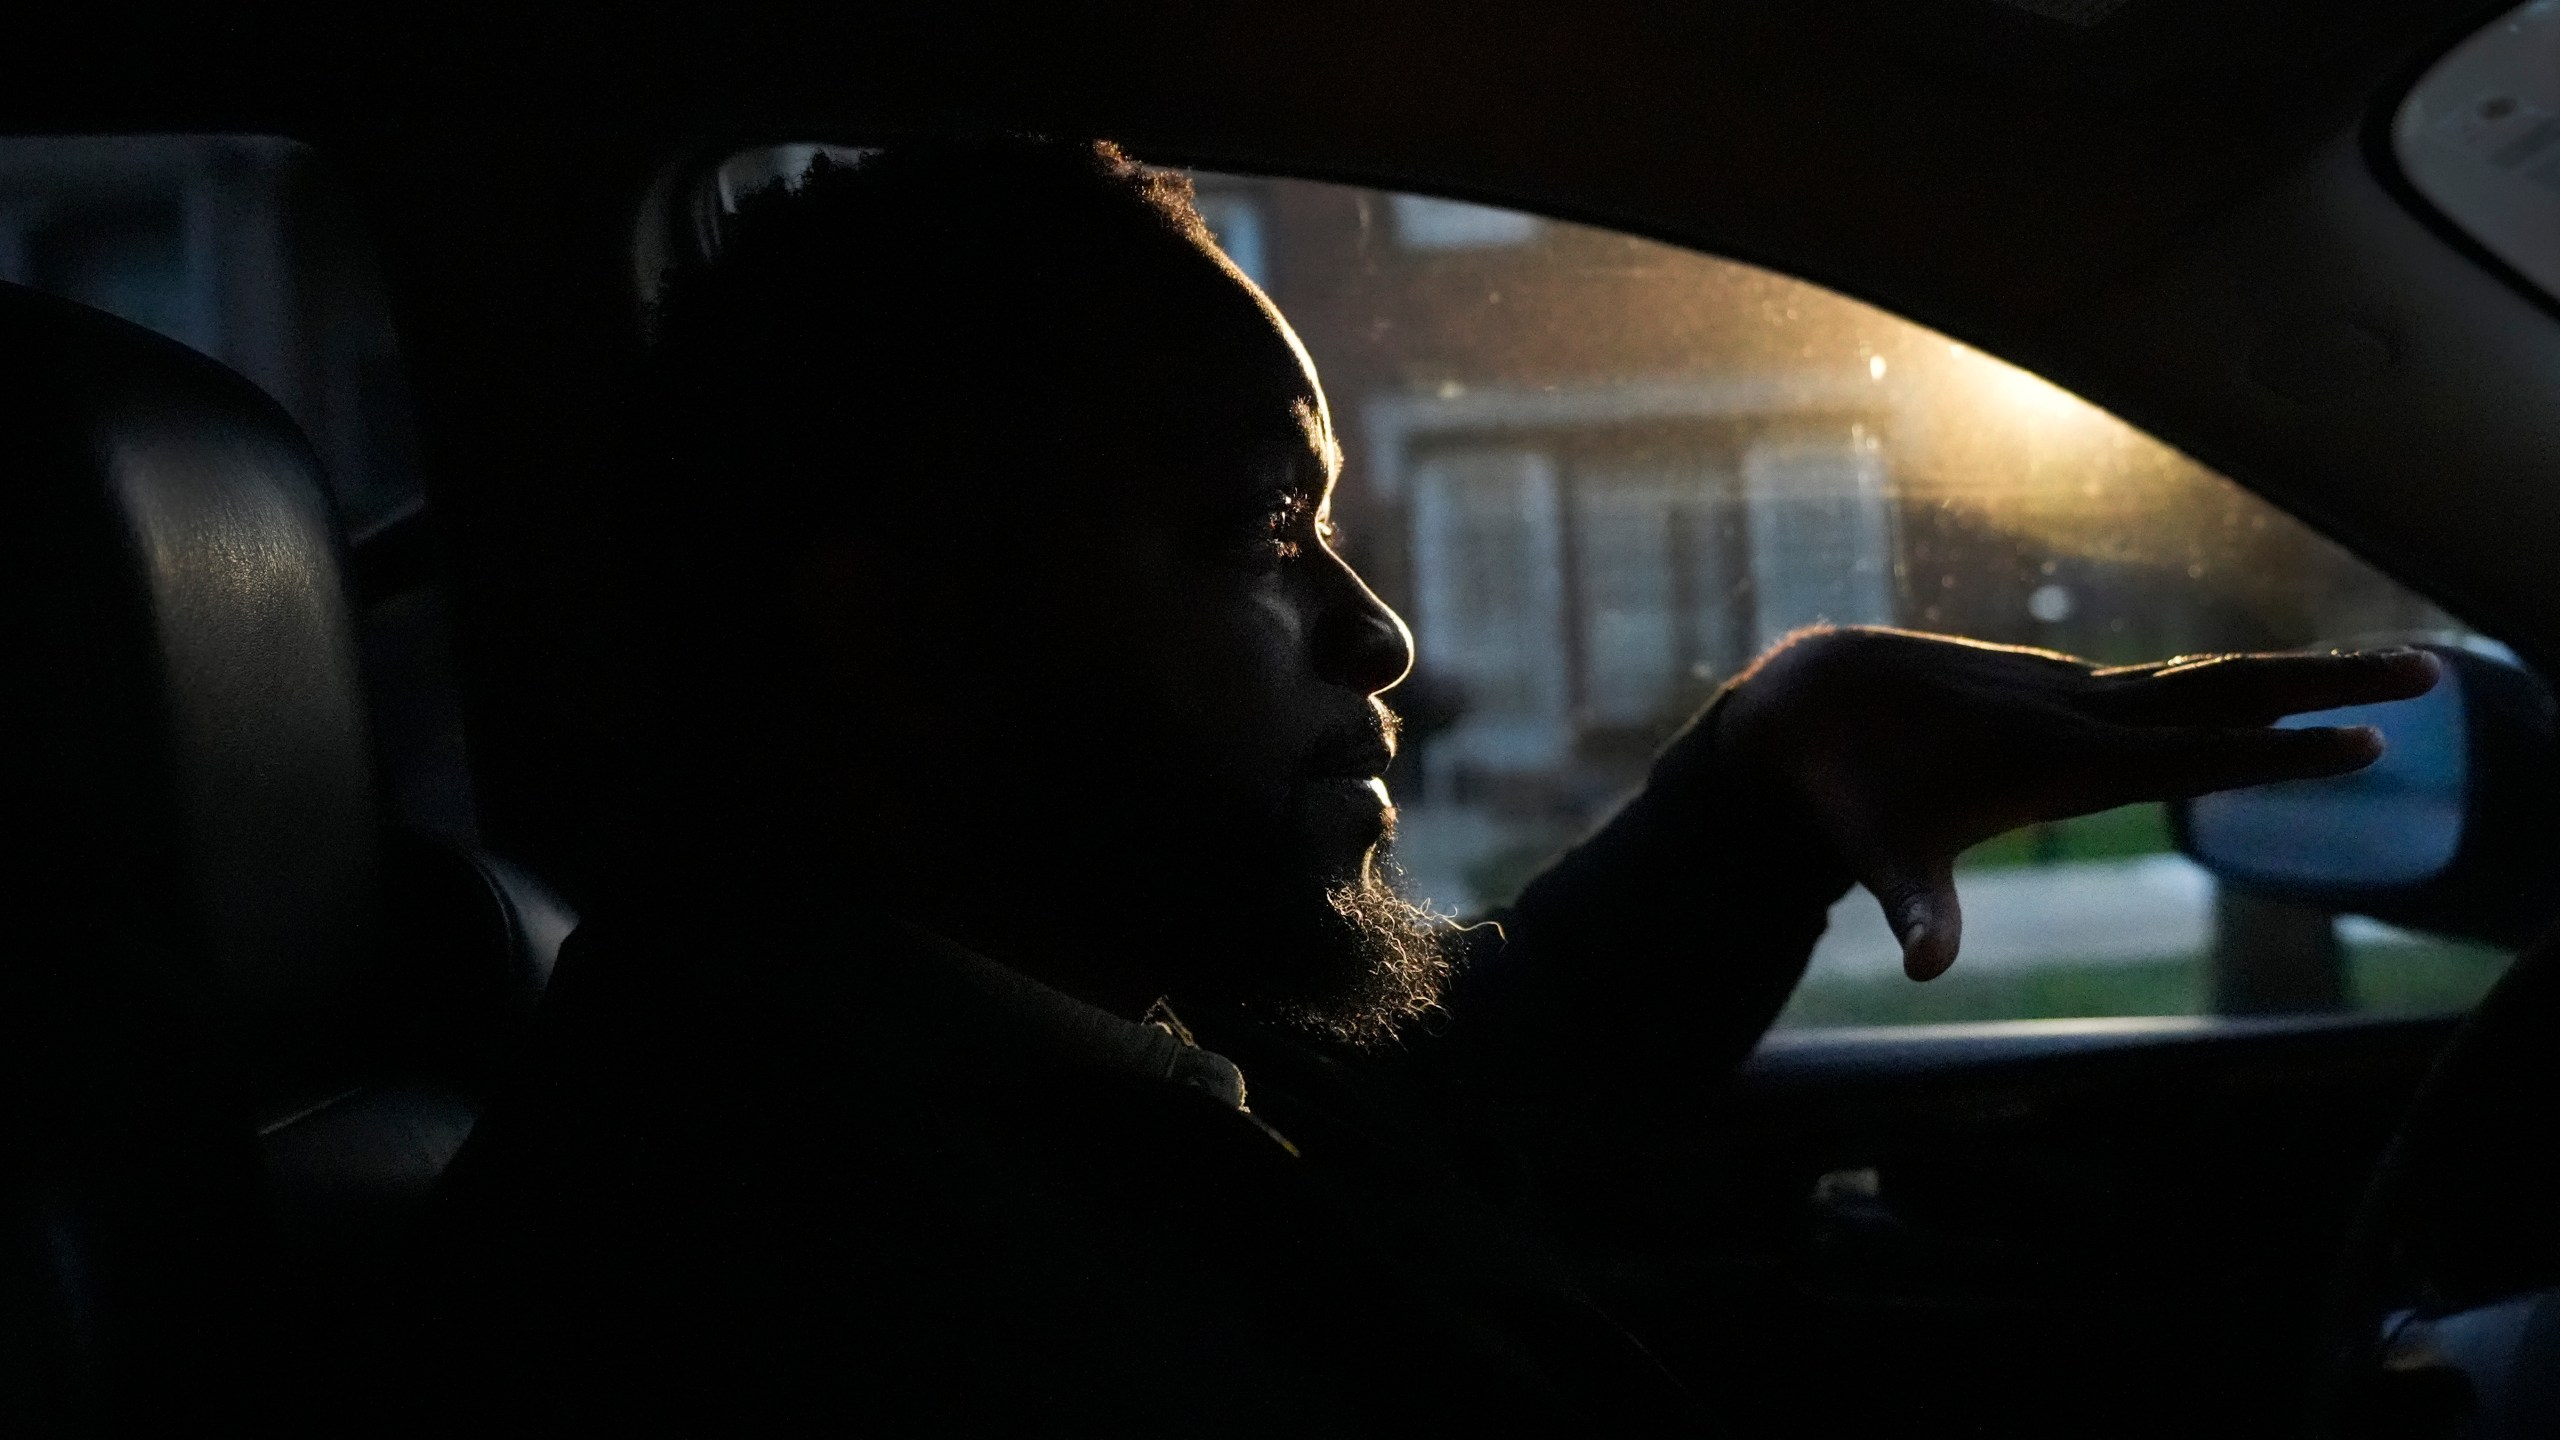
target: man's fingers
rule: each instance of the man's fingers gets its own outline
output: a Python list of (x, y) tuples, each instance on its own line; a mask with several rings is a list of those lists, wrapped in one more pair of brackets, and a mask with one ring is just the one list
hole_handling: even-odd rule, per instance
[(2147, 742), (2128, 754), (2117, 776), (2126, 793), (2115, 803), (2186, 798), (2211, 792), (2289, 780), (2318, 778), (2351, 772), (2372, 763), (2384, 750), (2381, 732), (2370, 726), (2148, 732)]
[(2096, 672), (2098, 686), (2088, 703), (2097, 714), (2126, 723), (2195, 726), (2261, 726), (2286, 715), (2411, 698), (2432, 688), (2442, 674), (2442, 662), (2424, 650), (2399, 649), (2335, 655), (2238, 655), (2209, 657), (2181, 663)]
[(1962, 917), (1952, 877), (1951, 858), (1918, 865), (1889, 860), (1874, 865), (1864, 881), (1882, 906), (1888, 924), (1902, 948), (1906, 975), (1916, 981), (1925, 981), (1945, 972), (1956, 959), (1961, 939)]

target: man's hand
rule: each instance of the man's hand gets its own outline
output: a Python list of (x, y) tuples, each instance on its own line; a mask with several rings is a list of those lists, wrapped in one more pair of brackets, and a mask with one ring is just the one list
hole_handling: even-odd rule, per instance
[(2272, 729), (2283, 715), (2417, 696), (2432, 687), (2441, 672), (2435, 658), (2415, 649), (2328, 655), (2218, 655), (2104, 669), (2065, 655), (1880, 628), (1804, 632), (1760, 659), (1725, 700), (1712, 742), (1724, 773), (1754, 776), (1802, 811), (1882, 905), (1914, 980), (1934, 979), (1956, 959), (1962, 925), (1951, 869), (1959, 852), (2008, 830), (2128, 804), (2357, 770), (2381, 754), (2381, 736), (2369, 727)]

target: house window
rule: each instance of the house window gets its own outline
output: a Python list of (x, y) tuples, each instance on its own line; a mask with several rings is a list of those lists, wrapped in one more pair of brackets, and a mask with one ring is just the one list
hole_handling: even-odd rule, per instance
[(1540, 223), (1537, 217), (1515, 211), (1450, 200), (1399, 193), (1388, 198), (1399, 241), (1406, 249), (1418, 251), (1447, 251), (1513, 247), (1527, 244), (1537, 236)]
[(1266, 291), (1272, 287), (1272, 278), (1260, 204), (1248, 194), (1203, 187), (1196, 197), (1197, 208), (1218, 244), (1240, 271)]

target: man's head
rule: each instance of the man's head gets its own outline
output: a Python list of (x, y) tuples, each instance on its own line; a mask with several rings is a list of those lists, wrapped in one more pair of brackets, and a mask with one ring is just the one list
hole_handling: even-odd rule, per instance
[(1102, 1003), (1131, 1009), (1160, 992), (1202, 1009), (1263, 1010), (1350, 1038), (1373, 1038), (1428, 1004), (1441, 965), (1427, 919), (1393, 901), (1378, 858), (1393, 819), (1381, 784), (1394, 724), (1378, 699), (1410, 666), (1407, 631), (1331, 549), (1330, 491), (1340, 463), (1328, 408), (1302, 347), (1268, 300), (1214, 249), (1179, 178), (1136, 168), (1108, 146), (1013, 141), (897, 148), (748, 198), (715, 262), (669, 277), (642, 418), (671, 462), (647, 498), (643, 549), (681, 625), (672, 661), (694, 721), (688, 742), (767, 761), (695, 767), (733, 820), (844, 852), (890, 902)]

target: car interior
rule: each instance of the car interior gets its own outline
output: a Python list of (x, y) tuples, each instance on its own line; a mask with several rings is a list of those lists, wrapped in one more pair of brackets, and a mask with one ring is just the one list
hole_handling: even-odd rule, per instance
[(303, 1424), (365, 1404), (341, 1358), (387, 1323), (405, 1228), (508, 1075), (558, 950), (599, 878), (634, 761), (618, 725), (610, 513), (633, 421), (623, 395), (666, 266), (713, 253), (738, 194), (912, 135), (1101, 135), (1194, 176), (1210, 228), (1299, 325), (1347, 423), (1346, 543), (1417, 629), (1407, 871), (1455, 910), (1494, 904), (1614, 798), (1676, 717), (1795, 623), (1877, 621), (2133, 660), (2176, 650), (2427, 643), (2450, 668), (2439, 695), (2377, 717), (2401, 756), (2362, 781), (2281, 787), (2042, 832), (1980, 862), (1981, 962), (1916, 1002), (1867, 963), (1853, 894), (1792, 1009), (1693, 1127), (1595, 1155), (1554, 1197), (1585, 1283), (1739, 1433), (2511, 1435), (2560, 1423), (2560, 1259), (2544, 1216), (2560, 967), (2535, 939), (2560, 909), (2553, 667), (2560, 664), (2560, 298), (2560, 12), (2401, 0), (1965, 0), (1568, 6), (813, 6), (781, 2), (632, 14), (391, 5), (358, 22), (262, 6), (150, 25), (62, 14), (0, 54), (0, 442), (8, 471), (15, 945), (7, 952), (1, 1408), (26, 1434)]

